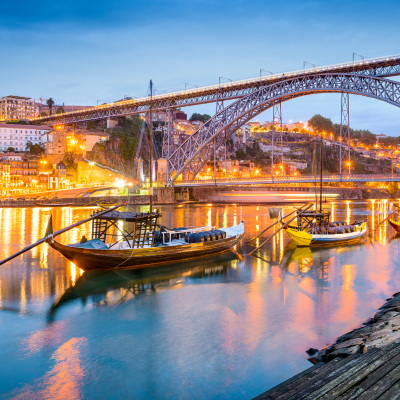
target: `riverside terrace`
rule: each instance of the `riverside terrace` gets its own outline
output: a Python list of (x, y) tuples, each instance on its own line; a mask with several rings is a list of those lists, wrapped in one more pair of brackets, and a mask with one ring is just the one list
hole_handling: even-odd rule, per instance
[[(279, 82), (291, 78), (330, 72), (335, 73), (347, 73), (378, 77), (387, 77), (400, 75), (400, 55), (393, 55), (384, 57), (367, 59), (361, 61), (336, 64), (262, 76), (248, 79), (223, 83), (192, 89), (187, 89), (153, 96), (153, 110), (169, 109), (213, 102), (240, 98), (258, 90), (262, 86)], [(31, 122), (39, 122), (52, 126), (94, 120), (145, 113), (149, 110), (150, 96), (138, 99), (122, 101), (98, 106), (89, 109), (43, 117), (32, 118)]]

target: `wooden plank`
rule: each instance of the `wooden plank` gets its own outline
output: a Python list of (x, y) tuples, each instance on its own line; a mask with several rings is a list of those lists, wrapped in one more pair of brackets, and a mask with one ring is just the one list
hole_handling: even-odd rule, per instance
[[(271, 395), (266, 398), (268, 400), (272, 400), (277, 399), (282, 400), (287, 399), (313, 384), (315, 382), (320, 380), (324, 376), (339, 369), (343, 366), (353, 362), (357, 359), (364, 356), (360, 354), (355, 354), (345, 359), (341, 359), (338, 361), (335, 359), (328, 363), (324, 366), (319, 368), (312, 376), (310, 375), (309, 379), (302, 379), (301, 381), (295, 382), (289, 385), (283, 389)], [(377, 353), (378, 349), (372, 349), (376, 351)], [(371, 352), (370, 355), (375, 354)]]
[(399, 400), (400, 398), (400, 382), (396, 382), (393, 386), (379, 397), (379, 400)]
[(320, 362), (292, 377), (278, 385), (259, 395), (253, 398), (252, 400), (262, 400), (266, 398), (268, 396), (283, 388), (291, 383), (300, 379), (326, 364), (324, 362)]
[[(329, 374), (319, 381), (315, 383), (309, 392), (304, 397), (304, 393), (295, 396), (290, 400), (307, 399), (314, 400), (320, 398), (349, 377), (358, 372), (377, 359), (383, 355), (387, 351), (382, 351), (382, 349), (380, 349), (370, 357), (365, 358), (361, 359), (361, 356), (358, 360), (359, 362), (354, 363), (348, 368), (341, 368), (341, 370), (334, 371), (333, 373)], [(397, 344), (392, 344), (386, 347), (388, 351), (397, 346)], [(364, 354), (365, 356), (368, 352)]]
[(400, 354), (391, 359), (383, 365), (374, 371), (364, 379), (360, 382), (352, 389), (343, 396), (340, 397), (341, 400), (353, 400), (375, 384), (395, 367), (395, 366), (400, 364)]
[(313, 381), (313, 383), (290, 397), (283, 397), (281, 400), (288, 398), (292, 400), (309, 399), (317, 399), (334, 387), (348, 376), (353, 374), (363, 367), (382, 355), (382, 351), (379, 349), (371, 349), (373, 350), (377, 350), (368, 355), (368, 353), (362, 354), (355, 354), (343, 360), (345, 363), (339, 366), (335, 369)]
[[(362, 389), (361, 387), (367, 388), (373, 384), (373, 380), (377, 381), (388, 372), (400, 363), (400, 347), (398, 344), (396, 347), (385, 353), (379, 358), (369, 364), (363, 369), (346, 379), (324, 396), (324, 400), (331, 400), (335, 399), (339, 396), (341, 399), (349, 397), (347, 396), (340, 396), (341, 395), (359, 383), (362, 379), (363, 381), (360, 388), (358, 394), (362, 393), (365, 389)], [(369, 386), (365, 386), (369, 382), (370, 382)], [(354, 398), (353, 396), (348, 398)], [(367, 379), (363, 379), (367, 377)]]
[(357, 397), (357, 400), (368, 400), (381, 399), (381, 395), (387, 391), (396, 383), (400, 380), (400, 365), (398, 365), (393, 369), (374, 385), (370, 388), (365, 391)]

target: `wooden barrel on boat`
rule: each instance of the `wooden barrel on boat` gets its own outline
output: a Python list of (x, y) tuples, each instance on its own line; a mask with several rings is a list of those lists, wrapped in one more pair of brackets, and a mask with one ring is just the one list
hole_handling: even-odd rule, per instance
[(211, 230), (213, 231), (208, 231), (212, 236), (212, 240), (219, 240), (224, 238), (223, 233), (225, 233), (225, 238), (226, 236), (226, 232), (218, 230)]
[(185, 242), (190, 243), (196, 243), (210, 241), (212, 240), (212, 238), (209, 232), (199, 232), (195, 233), (192, 233), (185, 235)]
[(221, 234), (220, 239), (225, 239), (226, 237), (226, 232), (221, 230), (217, 230), (214, 232), (218, 232), (218, 233), (220, 236)]

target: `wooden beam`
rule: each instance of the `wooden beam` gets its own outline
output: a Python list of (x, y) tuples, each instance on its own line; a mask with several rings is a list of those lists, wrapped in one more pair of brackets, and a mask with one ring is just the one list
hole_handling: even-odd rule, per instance
[(251, 255), (260, 248), (266, 243), (280, 231), (286, 227), (289, 223), (295, 219), (300, 215), (310, 208), (313, 204), (310, 204), (299, 213), (284, 224), (275, 232), (270, 236), (260, 245), (248, 254), (249, 255)]

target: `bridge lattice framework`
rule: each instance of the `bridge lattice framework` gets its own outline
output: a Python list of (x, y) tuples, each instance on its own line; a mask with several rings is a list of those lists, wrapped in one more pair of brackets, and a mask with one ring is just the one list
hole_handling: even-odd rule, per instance
[(167, 180), (171, 185), (182, 172), (189, 172), (191, 176), (195, 176), (210, 157), (214, 147), (218, 148), (228, 138), (243, 125), (259, 114), (274, 106), (278, 102), (284, 102), (295, 98), (318, 93), (348, 93), (365, 96), (381, 100), (394, 105), (400, 108), (400, 83), (382, 78), (372, 76), (349, 73), (323, 73), (289, 79), (271, 84), (266, 84), (258, 89), (234, 102), (226, 107), (208, 121), (192, 135), (185, 140), (170, 156), (168, 161)]
[[(343, 108), (343, 99), (347, 99), (347, 107), (349, 93), (371, 97), (391, 103), (398, 106), (398, 83), (383, 78), (400, 74), (400, 55), (370, 60), (314, 68), (239, 81), (153, 96), (153, 110), (167, 110), (168, 127), (165, 137), (162, 154), (164, 158), (168, 158), (167, 175), (167, 184), (173, 184), (177, 176), (185, 172), (194, 176), (215, 150), (223, 144), (222, 138), (226, 139), (250, 119), (274, 105), (298, 97), (316, 93), (335, 92), (342, 93), (342, 116), (349, 111)], [(84, 123), (92, 120), (107, 119), (138, 114), (145, 114), (149, 111), (150, 97), (140, 99), (128, 100), (99, 106), (92, 109), (33, 119), (34, 121), (51, 125)], [(176, 108), (212, 102), (217, 102), (217, 114), (195, 133), (178, 146), (171, 138), (174, 131), (173, 112)], [(235, 102), (222, 109), (220, 106), (227, 100)], [(342, 122), (348, 137), (349, 125), (347, 120), (347, 128)], [(348, 143), (348, 153), (350, 148)]]

